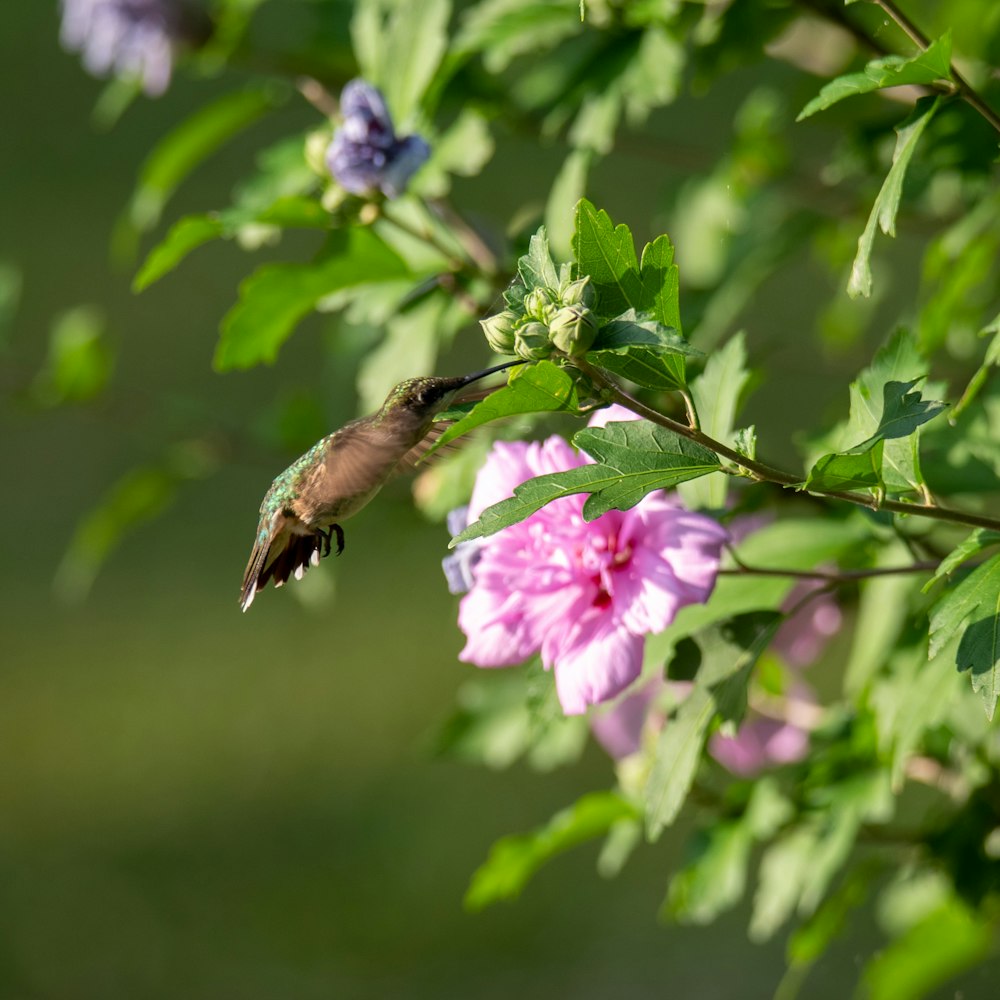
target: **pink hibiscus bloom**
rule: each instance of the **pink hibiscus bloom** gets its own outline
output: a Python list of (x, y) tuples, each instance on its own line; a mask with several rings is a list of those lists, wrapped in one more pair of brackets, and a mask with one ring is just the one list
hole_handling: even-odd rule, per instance
[[(485, 668), (514, 665), (539, 652), (545, 669), (554, 669), (558, 696), (565, 714), (582, 714), (589, 706), (615, 697), (640, 675), (645, 635), (665, 630), (683, 606), (706, 601), (712, 592), (727, 531), (710, 518), (685, 510), (677, 501), (659, 492), (648, 495), (630, 511), (610, 511), (589, 524), (581, 517), (586, 495), (557, 499), (524, 521), (485, 540), (472, 571), (473, 584), (460, 604), (459, 623), (468, 640), (459, 658)], [(469, 507), (469, 520), (474, 522), (485, 508), (512, 495), (514, 487), (533, 477), (574, 468), (591, 461), (558, 436), (541, 443), (496, 443), (479, 474)], [(602, 413), (602, 424), (618, 414)]]

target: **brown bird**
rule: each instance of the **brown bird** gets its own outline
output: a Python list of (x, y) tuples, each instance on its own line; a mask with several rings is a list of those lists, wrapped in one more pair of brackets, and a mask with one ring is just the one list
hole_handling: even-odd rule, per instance
[(361, 510), (395, 473), (413, 465), (436, 437), (434, 417), (459, 398), (463, 388), (494, 373), (524, 362), (518, 359), (469, 375), (451, 378), (428, 377), (409, 379), (394, 387), (377, 413), (354, 420), (321, 440), (274, 479), (261, 504), (255, 543), (243, 578), (240, 605), (246, 612), (256, 595), (272, 578), (279, 587), (292, 576), (299, 580), (307, 568), (329, 554), (335, 536), (338, 556), (344, 549), (344, 533), (339, 523)]

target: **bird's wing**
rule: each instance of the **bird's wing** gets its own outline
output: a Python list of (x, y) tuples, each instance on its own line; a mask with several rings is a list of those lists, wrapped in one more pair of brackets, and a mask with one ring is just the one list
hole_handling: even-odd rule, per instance
[[(430, 461), (424, 463), (423, 459), (441, 436), (456, 421), (444, 420), (435, 422), (420, 441), (409, 450), (399, 462), (399, 471), (411, 470), (417, 467), (426, 468), (434, 463), (438, 459), (456, 453), (465, 443), (457, 440), (444, 446), (438, 450)], [(485, 387), (477, 386), (463, 391), (452, 401), (452, 405), (481, 401), (502, 386)]]
[(304, 523), (309, 525), (350, 516), (362, 508), (381, 487), (393, 472), (398, 462), (398, 447), (376, 430), (362, 426), (354, 427), (347, 425), (332, 439), (323, 460), (303, 474), (292, 508)]

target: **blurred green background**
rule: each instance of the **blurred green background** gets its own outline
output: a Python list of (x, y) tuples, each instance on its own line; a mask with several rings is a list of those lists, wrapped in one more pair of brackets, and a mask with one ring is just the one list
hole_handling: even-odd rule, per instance
[[(3, 574), (0, 686), (0, 998), (241, 998), (573, 996), (747, 998), (771, 996), (783, 972), (783, 942), (751, 946), (743, 909), (706, 930), (661, 925), (655, 917), (685, 830), (641, 850), (615, 882), (595, 875), (596, 847), (585, 847), (547, 867), (517, 904), (467, 916), (460, 905), (469, 876), (497, 836), (537, 825), (585, 791), (614, 782), (609, 760), (591, 746), (579, 765), (545, 776), (519, 766), (498, 773), (431, 758), (429, 738), (473, 668), (456, 662), (462, 640), (439, 566), (447, 535), (414, 512), (406, 483), (398, 483), (349, 527), (346, 554), (323, 570), (337, 597), (310, 608), (287, 591), (264, 593), (245, 617), (235, 603), (261, 494), (289, 457), (279, 449), (232, 451), (217, 476), (191, 484), (153, 525), (126, 538), (82, 605), (57, 601), (51, 583), (76, 521), (115, 479), (160, 451), (196, 412), (233, 431), (252, 425), (271, 400), (308, 388), (324, 395), (330, 427), (353, 415), (352, 375), (321, 349), (322, 321), (307, 321), (272, 368), (218, 377), (209, 368), (218, 324), (250, 262), (228, 243), (203, 249), (175, 275), (136, 298), (128, 290), (131, 273), (109, 263), (110, 235), (145, 151), (169, 126), (232, 80), (176, 81), (165, 99), (133, 108), (110, 134), (97, 134), (89, 117), (100, 89), (58, 45), (57, 4), (9, 0), (0, 6), (3, 139), (0, 143), (0, 259), (23, 270), (23, 294), (2, 354), (2, 463), (8, 522), (0, 540)], [(119, 355), (113, 391), (97, 405), (48, 411), (31, 406), (24, 390), (41, 364), (54, 314), (82, 302), (101, 305)], [(251, 150), (316, 118), (303, 102), (222, 151), (181, 191), (171, 215), (223, 205)], [(808, 980), (808, 996), (844, 997), (876, 932), (864, 913)], [(784, 367), (801, 375), (757, 421), (778, 428), (789, 406), (826, 407), (823, 368), (790, 352)], [(711, 163), (710, 134), (728, 125), (688, 99), (660, 116), (659, 128)], [(756, 307), (774, 323), (759, 330), (765, 343), (797, 303), (776, 287)], [(984, 967), (941, 996), (993, 997), (992, 978)], [(652, 176), (660, 167), (639, 154), (617, 162)], [(614, 205), (641, 232), (643, 205)], [(552, 173), (558, 150), (537, 156), (536, 169)], [(830, 371), (851, 370), (850, 356), (830, 360)], [(292, 4), (293, 17), (308, 16), (308, 4)], [(504, 160), (490, 169), (502, 186)]]

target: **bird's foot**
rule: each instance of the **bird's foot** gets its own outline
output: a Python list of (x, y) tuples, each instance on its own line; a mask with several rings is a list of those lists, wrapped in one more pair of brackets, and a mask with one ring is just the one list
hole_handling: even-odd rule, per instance
[(330, 525), (326, 531), (318, 531), (319, 534), (323, 539), (324, 544), (323, 557), (329, 556), (331, 549), (331, 542), (335, 533), (337, 542), (337, 549), (336, 553), (338, 556), (344, 551), (344, 534), (343, 530), (339, 524), (334, 523)]

